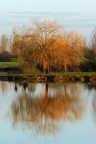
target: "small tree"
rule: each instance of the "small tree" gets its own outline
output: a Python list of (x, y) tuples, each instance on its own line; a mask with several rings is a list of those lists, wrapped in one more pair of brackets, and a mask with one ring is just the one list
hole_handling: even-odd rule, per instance
[(8, 39), (7, 35), (3, 34), (1, 38), (1, 44), (0, 48), (1, 52), (3, 52), (7, 51), (8, 45)]

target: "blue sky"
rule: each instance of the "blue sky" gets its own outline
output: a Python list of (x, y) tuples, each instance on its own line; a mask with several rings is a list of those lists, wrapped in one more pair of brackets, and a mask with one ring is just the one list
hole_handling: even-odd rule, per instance
[(83, 13), (96, 13), (96, 0), (0, 0), (0, 12), (29, 12), (27, 11), (32, 12), (66, 12)]

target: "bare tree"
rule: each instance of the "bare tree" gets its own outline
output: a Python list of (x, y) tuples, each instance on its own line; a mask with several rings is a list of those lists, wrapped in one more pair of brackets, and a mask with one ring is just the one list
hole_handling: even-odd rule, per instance
[(1, 44), (0, 48), (1, 52), (3, 52), (7, 51), (8, 47), (8, 39), (7, 35), (3, 34), (1, 38)]
[(88, 58), (90, 58), (90, 60), (95, 61), (96, 61), (96, 28), (95, 28), (92, 33), (91, 40), (89, 46), (88, 54)]

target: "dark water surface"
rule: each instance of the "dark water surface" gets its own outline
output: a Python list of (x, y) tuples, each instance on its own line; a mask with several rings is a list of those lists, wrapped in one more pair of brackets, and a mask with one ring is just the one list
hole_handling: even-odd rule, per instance
[(53, 83), (44, 84), (34, 83), (17, 83), (1, 81), (0, 84), (0, 144), (56, 144), (96, 144), (96, 85), (92, 84), (70, 83), (59, 84)]

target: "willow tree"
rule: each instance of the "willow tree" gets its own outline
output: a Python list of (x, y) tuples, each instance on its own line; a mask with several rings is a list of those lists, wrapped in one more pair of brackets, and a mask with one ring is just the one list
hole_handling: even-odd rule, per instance
[(15, 55), (16, 55), (22, 64), (23, 62), (26, 67), (26, 63), (28, 67), (29, 66), (34, 67), (34, 65), (36, 58), (36, 46), (37, 48), (36, 44), (37, 45), (36, 43), (35, 36), (32, 30), (31, 31), (31, 28), (29, 32), (29, 28), (25, 27), (22, 28), (15, 28), (13, 32), (13, 39), (11, 52)]
[(75, 33), (65, 33), (65, 35), (58, 35), (55, 39), (54, 46), (53, 46), (55, 50), (55, 54), (57, 61), (54, 62), (56, 62), (55, 65), (57, 65), (61, 70), (63, 67), (64, 71), (67, 71), (69, 66), (79, 66), (83, 59), (84, 55), (84, 49), (86, 45), (86, 42), (84, 37), (78, 33), (74, 32)]
[(66, 72), (69, 65), (76, 65), (80, 63), (82, 56), (83, 58), (83, 53), (84, 41), (83, 37), (78, 34), (74, 33), (65, 33), (64, 29), (61, 25), (56, 22), (52, 21), (40, 21), (36, 20), (31, 27), (20, 28), (15, 30), (13, 34), (13, 44), (12, 51), (16, 54), (17, 54), (20, 61), (24, 63), (33, 64), (39, 64), (42, 69), (47, 73), (51, 70), (52, 67), (57, 67), (61, 69), (63, 67)]
[(32, 62), (40, 64), (41, 68), (42, 66), (43, 71), (49, 72), (50, 68), (50, 67), (54, 65), (54, 61), (56, 61), (56, 56), (55, 47), (54, 49), (53, 45), (57, 36), (60, 35), (61, 35), (61, 29), (62, 29), (60, 25), (53, 21), (35, 21), (32, 27), (15, 29), (15, 30), (13, 34), (13, 45), (12, 49), (13, 53), (17, 54), (19, 59), (21, 62), (25, 62), (32, 63)]
[(71, 62), (70, 63), (72, 67), (72, 65), (75, 66), (79, 66), (82, 61), (84, 57), (84, 50), (86, 46), (86, 41), (84, 37), (80, 34), (76, 32), (69, 32), (67, 35), (66, 39), (70, 46), (71, 52), (70, 58)]
[(70, 55), (71, 56), (72, 55), (70, 46), (68, 42), (68, 40), (67, 42), (65, 38), (64, 40), (64, 37), (60, 35), (61, 36), (58, 36), (55, 40), (54, 46), (55, 50), (56, 55), (55, 53), (57, 61), (54, 62), (56, 62), (55, 65), (57, 65), (60, 70), (63, 68), (65, 72), (66, 70), (67, 72), (68, 65), (72, 64), (71, 63)]

